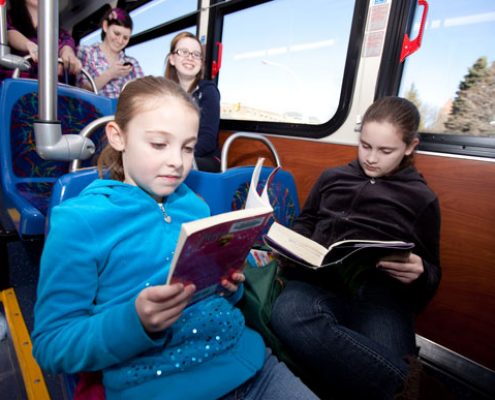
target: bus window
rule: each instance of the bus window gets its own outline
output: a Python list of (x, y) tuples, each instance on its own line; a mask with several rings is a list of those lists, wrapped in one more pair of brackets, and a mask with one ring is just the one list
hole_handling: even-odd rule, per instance
[(329, 121), (335, 114), (339, 105), (355, 2), (346, 0), (313, 0), (309, 1), (285, 0), (276, 0), (226, 14), (223, 19), (222, 36), (223, 49), (222, 67), (218, 83), (222, 97), (221, 110), (222, 119), (320, 125)]
[(162, 24), (167, 21), (170, 21), (190, 13), (197, 11), (198, 0), (153, 0), (131, 12), (130, 15), (132, 17), (134, 26), (133, 31), (133, 35), (137, 34), (151, 28)]
[[(458, 142), (464, 136), (465, 145), (458, 148), (464, 148), (476, 139), (495, 137), (495, 48), (492, 41), (495, 36), (495, 2), (491, 0), (453, 0), (448, 2), (440, 0), (429, 0), (429, 10), (422, 45), (419, 51), (406, 59), (400, 87), (399, 95), (414, 101), (420, 110), (422, 119), (420, 129), (426, 142), (433, 142), (440, 139), (445, 140), (445, 135), (449, 135)], [(423, 8), (418, 6), (415, 17), (415, 22), (410, 37), (416, 37)]]

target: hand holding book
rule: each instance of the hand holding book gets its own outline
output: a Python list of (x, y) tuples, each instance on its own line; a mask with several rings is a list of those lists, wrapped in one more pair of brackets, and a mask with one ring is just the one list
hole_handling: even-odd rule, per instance
[(260, 158), (255, 166), (252, 176), (245, 209), (217, 215), (183, 224), (169, 272), (167, 283), (181, 282), (186, 285), (191, 283), (196, 286), (196, 291), (193, 296), (192, 303), (218, 291), (222, 291), (222, 286), (235, 291), (237, 283), (235, 277), (237, 272), (242, 270), (246, 258), (253, 244), (261, 233), (273, 214), (273, 209), (269, 203), (267, 188), (277, 168), (268, 179), (261, 196), (256, 189), (264, 159)]
[(334, 243), (327, 248), (304, 236), (274, 221), (265, 238), (265, 243), (274, 251), (284, 257), (296, 263), (311, 269), (317, 269), (345, 263), (354, 263), (359, 260), (375, 262), (384, 257), (389, 257), (396, 260), (407, 258), (411, 250), (414, 246), (414, 243), (399, 241), (355, 240), (345, 240)]
[(399, 262), (404, 262), (408, 260), (414, 247), (414, 243), (399, 241), (353, 240), (345, 240), (334, 243), (327, 248), (300, 234), (275, 222), (265, 237), (265, 243), (277, 254), (295, 264), (313, 270), (318, 271), (333, 267), (341, 276), (346, 285), (352, 290), (356, 289), (366, 277), (376, 266), (379, 260)]

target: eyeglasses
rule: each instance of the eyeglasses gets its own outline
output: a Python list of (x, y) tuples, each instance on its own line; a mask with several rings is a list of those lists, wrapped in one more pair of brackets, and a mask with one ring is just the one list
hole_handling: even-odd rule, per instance
[(175, 49), (174, 53), (181, 57), (186, 58), (190, 56), (192, 56), (193, 59), (200, 60), (202, 59), (202, 53), (199, 51), (192, 51), (192, 52), (187, 49), (183, 48), (180, 48), (176, 50)]

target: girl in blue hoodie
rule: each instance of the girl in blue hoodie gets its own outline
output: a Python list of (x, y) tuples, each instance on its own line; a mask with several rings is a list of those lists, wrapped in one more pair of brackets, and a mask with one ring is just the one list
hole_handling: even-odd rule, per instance
[(110, 179), (97, 179), (77, 197), (65, 202), (53, 210), (50, 227), (42, 257), (33, 335), (33, 352), (43, 369), (54, 373), (102, 370), (106, 399), (203, 399), (229, 398), (313, 399), (317, 398), (286, 367), (267, 351), (260, 336), (245, 326), (243, 316), (233, 304), (242, 296), (239, 286), (245, 277), (238, 271), (222, 283), (231, 296), (215, 295), (185, 308), (195, 289), (194, 285), (164, 284), (182, 223), (209, 216), (209, 207), (183, 183), (192, 166), (199, 121), (199, 110), (189, 96), (176, 84), (164, 78), (146, 77), (128, 83), (120, 97), (114, 120), (105, 127), (109, 145), (99, 159), (100, 175), (104, 167), (110, 170)]

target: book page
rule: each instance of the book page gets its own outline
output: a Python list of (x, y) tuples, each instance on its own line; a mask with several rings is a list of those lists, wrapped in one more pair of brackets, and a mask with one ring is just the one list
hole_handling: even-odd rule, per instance
[(267, 245), (276, 251), (282, 254), (295, 259), (299, 259), (316, 267), (316, 266), (320, 266), (327, 252), (327, 249), (316, 242), (276, 222), (274, 222), (271, 227), (265, 238)]
[(251, 180), (248, 193), (246, 200), (245, 209), (261, 207), (271, 207), (271, 206), (268, 194), (268, 189), (276, 173), (280, 169), (277, 167), (272, 171), (267, 179), (263, 190), (261, 195), (258, 194), (257, 188), (264, 161), (266, 159), (259, 157), (252, 174)]

